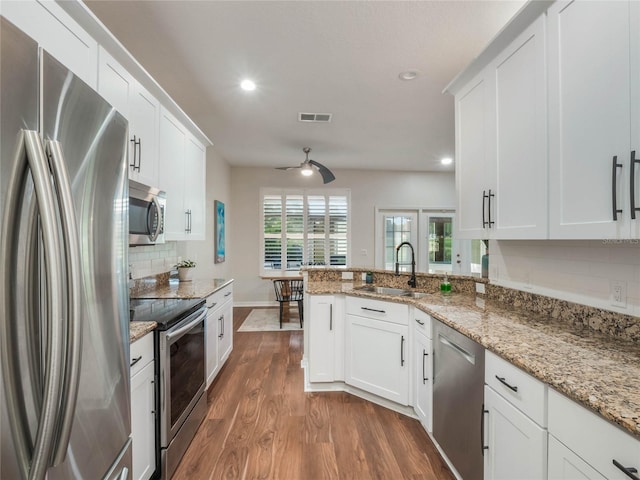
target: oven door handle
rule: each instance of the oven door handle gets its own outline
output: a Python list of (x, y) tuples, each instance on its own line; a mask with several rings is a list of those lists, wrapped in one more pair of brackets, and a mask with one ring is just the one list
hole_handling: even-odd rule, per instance
[(200, 312), (194, 320), (188, 322), (188, 323), (176, 330), (166, 334), (166, 341), (171, 343), (173, 339), (176, 339), (182, 336), (196, 325), (201, 322), (206, 318), (206, 307), (198, 312)]

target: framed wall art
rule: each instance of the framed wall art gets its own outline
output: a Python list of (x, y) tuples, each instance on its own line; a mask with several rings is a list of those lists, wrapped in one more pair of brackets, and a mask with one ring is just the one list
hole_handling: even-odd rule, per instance
[(215, 252), (214, 259), (215, 263), (223, 263), (225, 260), (225, 206), (223, 202), (216, 200), (214, 202), (214, 244)]

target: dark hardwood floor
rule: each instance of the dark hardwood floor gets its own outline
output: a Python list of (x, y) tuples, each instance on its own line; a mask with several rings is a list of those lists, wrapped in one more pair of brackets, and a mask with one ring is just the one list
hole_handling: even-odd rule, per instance
[(281, 480), (344, 479), (454, 479), (419, 422), (346, 393), (304, 393), (303, 388), (303, 371), (300, 366), (303, 338), (302, 331), (264, 332), (236, 332), (252, 308), (234, 308), (234, 349), (228, 361), (208, 391), (208, 413), (174, 475), (174, 480), (189, 479), (277, 479)]

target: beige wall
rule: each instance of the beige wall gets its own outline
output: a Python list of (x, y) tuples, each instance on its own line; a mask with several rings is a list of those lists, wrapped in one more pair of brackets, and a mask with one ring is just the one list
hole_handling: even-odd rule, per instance
[[(325, 188), (348, 188), (351, 192), (351, 266), (374, 266), (374, 207), (420, 207), (453, 208), (455, 204), (454, 174), (440, 173), (403, 172), (351, 170), (335, 170), (336, 180)], [(232, 167), (231, 172), (231, 203), (233, 207), (232, 225), (228, 232), (228, 252), (233, 258), (231, 274), (235, 280), (234, 299), (236, 303), (256, 305), (273, 302), (273, 284), (259, 277), (260, 259), (259, 247), (261, 235), (260, 214), (260, 187), (285, 188), (323, 188), (320, 177), (304, 178), (295, 171), (286, 172), (265, 168)], [(363, 255), (361, 250), (366, 250), (367, 254)]]
[[(206, 208), (206, 224), (205, 228), (206, 236), (205, 241), (191, 241), (177, 242), (177, 255), (183, 258), (188, 258), (196, 261), (197, 265), (194, 274), (194, 278), (204, 279), (213, 278), (232, 278), (231, 267), (232, 255), (228, 248), (230, 240), (230, 230), (235, 219), (229, 193), (231, 170), (226, 161), (216, 152), (215, 147), (208, 147), (207, 152)], [(225, 262), (218, 264), (214, 264), (214, 200), (222, 201), (225, 205), (226, 227), (226, 239), (227, 249)]]

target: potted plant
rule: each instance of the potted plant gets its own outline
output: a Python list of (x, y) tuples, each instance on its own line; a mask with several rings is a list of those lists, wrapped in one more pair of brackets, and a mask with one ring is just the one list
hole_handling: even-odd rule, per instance
[(181, 260), (176, 266), (178, 270), (179, 280), (182, 282), (192, 281), (192, 272), (196, 265), (195, 261), (189, 260)]

